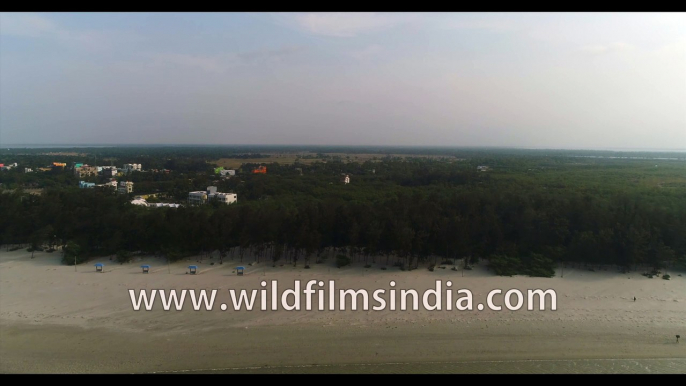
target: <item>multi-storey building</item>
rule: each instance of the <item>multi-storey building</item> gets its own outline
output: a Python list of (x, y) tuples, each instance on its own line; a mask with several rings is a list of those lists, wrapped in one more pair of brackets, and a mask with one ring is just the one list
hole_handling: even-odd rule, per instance
[(74, 169), (74, 174), (78, 177), (80, 178), (92, 176), (96, 176), (97, 174), (97, 168), (94, 166), (83, 165), (83, 166)]
[(117, 189), (118, 193), (125, 193), (123, 194), (132, 193), (133, 191), (133, 182), (126, 181), (120, 181)]
[(208, 186), (206, 191), (199, 191), (189, 192), (188, 203), (192, 205), (204, 204), (211, 200), (216, 200), (226, 204), (229, 204), (237, 202), (237, 195), (234, 193), (229, 193), (217, 192), (216, 186)]
[(123, 169), (124, 172), (127, 173), (134, 171), (142, 171), (142, 169), (141, 164), (124, 164)]

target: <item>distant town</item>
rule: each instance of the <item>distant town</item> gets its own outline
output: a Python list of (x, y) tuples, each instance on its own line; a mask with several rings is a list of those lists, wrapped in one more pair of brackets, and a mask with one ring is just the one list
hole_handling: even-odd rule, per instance
[[(112, 165), (108, 166), (95, 166), (77, 162), (70, 164), (63, 162), (52, 162), (52, 164), (34, 169), (30, 168), (24, 168), (23, 173), (45, 172), (71, 170), (76, 178), (83, 178), (94, 177), (107, 180), (106, 182), (98, 183), (83, 180), (79, 180), (78, 187), (82, 189), (112, 189), (118, 193), (131, 195), (134, 191), (134, 183), (126, 178), (135, 172), (150, 173), (171, 173), (170, 169), (156, 169), (144, 170), (141, 164), (131, 163), (124, 164), (121, 168)], [(178, 208), (184, 205), (201, 205), (214, 201), (226, 204), (236, 203), (238, 199), (237, 194), (232, 192), (219, 192), (216, 186), (209, 186), (204, 190), (188, 192), (186, 203), (162, 202), (148, 202), (147, 198), (157, 194), (136, 195), (130, 202), (135, 205), (158, 208), (165, 207)], [(215, 174), (222, 179), (228, 179), (236, 176), (236, 170), (219, 167), (213, 169)], [(261, 165), (250, 170), (250, 174), (267, 174), (267, 166)], [(16, 163), (5, 165), (0, 163), (0, 170), (7, 171), (20, 166)], [(344, 184), (350, 184), (350, 174), (341, 173), (340, 182)], [(489, 167), (479, 166), (481, 172)], [(297, 168), (298, 172), (302, 176), (302, 168)]]

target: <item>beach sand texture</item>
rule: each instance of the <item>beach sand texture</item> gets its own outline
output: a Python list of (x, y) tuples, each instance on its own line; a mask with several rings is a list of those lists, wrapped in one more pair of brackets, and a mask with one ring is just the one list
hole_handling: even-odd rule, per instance
[[(649, 279), (636, 272), (624, 274), (613, 271), (592, 272), (566, 268), (563, 277), (550, 278), (498, 277), (479, 266), (464, 273), (448, 269), (401, 271), (396, 268), (333, 267), (318, 263), (307, 269), (287, 265), (272, 267), (270, 262), (250, 265), (236, 261), (184, 260), (167, 266), (165, 260), (151, 257), (122, 265), (103, 259), (105, 273), (96, 272), (92, 262), (75, 267), (60, 265), (60, 253), (36, 253), (34, 260), (26, 250), (0, 253), (0, 373), (283, 372), (452, 372), (456, 373), (515, 372), (660, 372), (686, 373), (686, 342), (676, 343), (675, 334), (686, 336), (686, 277), (673, 272), (671, 280)], [(230, 302), (229, 289), (260, 289), (260, 281), (278, 280), (280, 290), (293, 287), (294, 279), (303, 283), (313, 279), (324, 281), (334, 280), (338, 289), (389, 289), (389, 281), (395, 280), (397, 289), (426, 289), (435, 287), (435, 280), (453, 281), (452, 289), (467, 288), (474, 294), (474, 303), (483, 302), (491, 289), (554, 289), (557, 293), (557, 310), (411, 311), (351, 311), (259, 311), (221, 311), (216, 303), (213, 311), (195, 311), (188, 307), (181, 311), (165, 311), (157, 305), (152, 311), (133, 311), (128, 289), (218, 289), (217, 303)], [(237, 276), (233, 271), (236, 265), (246, 266), (245, 276)], [(199, 274), (189, 276), (187, 265), (198, 265)], [(141, 264), (151, 264), (150, 274), (141, 273)]]

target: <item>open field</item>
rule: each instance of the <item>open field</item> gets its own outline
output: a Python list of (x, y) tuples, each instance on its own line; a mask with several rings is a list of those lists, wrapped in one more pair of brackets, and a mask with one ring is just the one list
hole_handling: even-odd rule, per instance
[[(273, 155), (269, 157), (259, 158), (249, 158), (245, 159), (239, 158), (224, 158), (211, 162), (227, 169), (239, 169), (243, 164), (250, 163), (260, 164), (277, 163), (285, 165), (289, 165), (294, 163), (298, 157), (295, 155)], [(298, 162), (305, 164), (324, 161), (321, 159), (299, 159)]]
[[(300, 158), (298, 154), (279, 153), (277, 154), (270, 154), (270, 157), (242, 159), (238, 158), (222, 158), (212, 162), (222, 167), (230, 169), (240, 168), (242, 164), (251, 163), (277, 163), (285, 165), (293, 164), (296, 160), (300, 163), (305, 164), (310, 164), (316, 162), (325, 162), (331, 158), (338, 159), (345, 162), (355, 162), (362, 163), (368, 161), (380, 160), (387, 157), (412, 158), (420, 158), (443, 159), (456, 161), (461, 160), (451, 156), (425, 155), (419, 154), (385, 154), (363, 153), (322, 153), (323, 158)], [(306, 156), (314, 156), (317, 154), (307, 152)]]
[[(61, 156), (80, 157), (84, 157), (89, 155), (89, 153), (74, 152), (70, 152), (66, 151), (68, 152), (51, 152), (35, 153), (35, 155), (54, 156)], [(16, 153), (16, 155), (27, 155), (20, 153)]]
[(422, 158), (440, 160), (459, 161), (464, 160), (453, 156), (424, 154), (402, 154), (390, 153), (386, 154), (370, 153), (325, 153), (326, 156), (337, 158), (347, 162), (357, 162), (362, 163), (368, 161), (379, 161), (387, 157), (404, 159), (411, 158)]

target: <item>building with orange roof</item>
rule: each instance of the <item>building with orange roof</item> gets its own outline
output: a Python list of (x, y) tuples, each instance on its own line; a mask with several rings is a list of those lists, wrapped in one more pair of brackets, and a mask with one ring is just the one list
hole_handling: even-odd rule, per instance
[(258, 168), (254, 169), (253, 169), (252, 173), (255, 174), (266, 174), (267, 172), (267, 168), (264, 166), (259, 166)]

